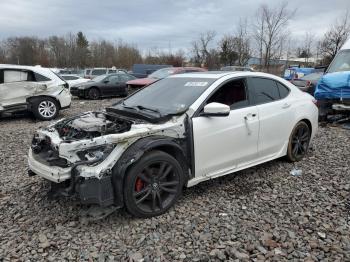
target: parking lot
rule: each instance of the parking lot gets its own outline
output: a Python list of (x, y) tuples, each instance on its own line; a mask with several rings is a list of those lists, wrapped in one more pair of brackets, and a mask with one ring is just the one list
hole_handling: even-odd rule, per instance
[[(48, 190), (47, 184), (39, 176), (27, 177), (27, 154), (33, 133), (39, 127), (49, 123), (36, 121), (26, 116), (0, 120), (0, 153), (1, 157), (0, 174), (0, 261), (12, 261), (25, 259), (29, 261), (47, 260), (52, 261), (70, 260), (91, 261), (120, 261), (124, 260), (137, 261), (171, 261), (175, 260), (196, 261), (222, 260), (233, 259), (259, 261), (265, 260), (280, 261), (286, 260), (321, 261), (331, 261), (350, 260), (350, 237), (349, 233), (350, 221), (349, 197), (350, 191), (350, 152), (348, 146), (350, 132), (336, 127), (321, 127), (306, 158), (300, 162), (292, 164), (280, 159), (221, 178), (204, 182), (196, 186), (185, 190), (181, 199), (170, 211), (161, 216), (149, 219), (135, 219), (121, 209), (104, 219), (96, 221), (86, 221), (81, 211), (87, 209), (74, 199), (49, 200), (46, 194)], [(60, 117), (70, 116), (80, 112), (101, 109), (117, 99), (100, 100), (74, 100), (71, 108), (61, 112)], [(293, 176), (289, 173), (294, 168), (302, 170), (301, 176)]]

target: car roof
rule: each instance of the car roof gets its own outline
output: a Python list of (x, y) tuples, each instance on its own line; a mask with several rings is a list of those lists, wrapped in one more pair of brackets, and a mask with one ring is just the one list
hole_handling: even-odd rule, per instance
[(41, 74), (50, 78), (59, 78), (54, 71), (49, 68), (47, 68), (39, 66), (26, 66), (22, 65), (4, 64), (0, 64), (0, 69), (4, 69), (5, 68), (10, 69), (29, 70)]
[(280, 77), (271, 74), (259, 72), (239, 71), (209, 71), (207, 72), (196, 72), (192, 73), (178, 74), (169, 76), (169, 78), (199, 78), (218, 79), (227, 76), (243, 77), (252, 76), (274, 79), (282, 82), (286, 81)]

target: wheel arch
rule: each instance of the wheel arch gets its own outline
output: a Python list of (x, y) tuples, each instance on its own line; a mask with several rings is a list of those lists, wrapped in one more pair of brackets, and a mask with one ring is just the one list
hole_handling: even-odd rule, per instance
[(189, 173), (188, 171), (189, 165), (186, 160), (186, 153), (185, 143), (181, 140), (174, 138), (170, 137), (156, 136), (149, 136), (138, 140), (128, 147), (119, 159), (116, 164), (113, 168), (112, 173), (112, 180), (114, 189), (115, 197), (115, 204), (118, 206), (124, 205), (123, 189), (126, 175), (129, 169), (134, 164), (146, 153), (155, 150), (162, 151), (170, 155), (176, 159), (180, 164), (183, 168), (185, 177), (184, 178), (186, 184), (189, 178)]
[(313, 134), (313, 130), (312, 123), (309, 119), (305, 118), (303, 118), (299, 120), (296, 124), (296, 125), (300, 122), (305, 122), (308, 126), (310, 130), (310, 136), (314, 135)]
[(60, 110), (62, 106), (61, 105), (60, 101), (54, 96), (46, 95), (37, 95), (39, 96), (35, 96), (27, 98), (26, 100), (29, 105), (29, 110), (32, 111), (32, 106), (34, 101), (39, 100), (45, 98), (49, 98), (55, 100), (58, 105), (58, 110)]

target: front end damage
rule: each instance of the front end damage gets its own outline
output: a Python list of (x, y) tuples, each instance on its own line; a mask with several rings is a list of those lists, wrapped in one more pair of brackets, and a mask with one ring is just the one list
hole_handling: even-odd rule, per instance
[(101, 206), (108, 206), (113, 204), (119, 206), (123, 205), (122, 197), (123, 179), (127, 167), (136, 161), (146, 149), (150, 141), (165, 139), (180, 146), (185, 137), (184, 123), (186, 115), (172, 117), (166, 122), (152, 124), (139, 119), (131, 118), (106, 112), (88, 112), (78, 116), (61, 120), (45, 128), (39, 129), (34, 135), (28, 157), (29, 175), (37, 175), (51, 181), (53, 194), (68, 196), (77, 195), (84, 204), (97, 204)]

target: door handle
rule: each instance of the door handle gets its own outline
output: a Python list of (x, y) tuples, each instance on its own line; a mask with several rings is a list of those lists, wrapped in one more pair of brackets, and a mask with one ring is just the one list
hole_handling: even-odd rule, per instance
[(286, 103), (282, 105), (282, 108), (285, 109), (290, 107), (292, 105), (288, 103)]
[(249, 120), (247, 119), (252, 118), (256, 117), (256, 116), (255, 112), (254, 114), (251, 113), (247, 114), (244, 118), (245, 120)]

